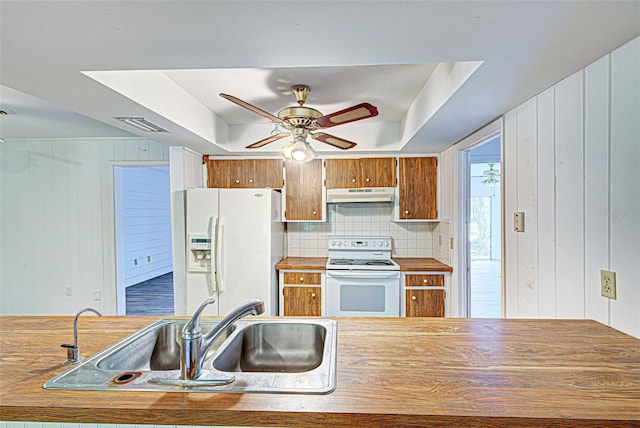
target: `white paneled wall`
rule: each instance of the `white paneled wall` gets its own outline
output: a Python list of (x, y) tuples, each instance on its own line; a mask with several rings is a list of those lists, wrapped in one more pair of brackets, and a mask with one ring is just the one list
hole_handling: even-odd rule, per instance
[[(61, 140), (8, 141), (0, 145), (1, 168), (0, 173), (0, 315), (73, 314), (82, 307), (91, 306), (108, 314), (115, 313), (116, 304), (115, 275), (115, 260), (113, 236), (112, 164), (133, 161), (137, 163), (167, 161), (169, 156), (168, 147), (152, 141), (137, 139), (74, 139)], [(94, 300), (95, 291), (100, 293), (102, 300)]]
[[(640, 338), (640, 200), (640, 44), (638, 38), (562, 81), (508, 113), (504, 118), (504, 201), (506, 217), (505, 256), (506, 315), (512, 317), (590, 318)], [(612, 301), (600, 296), (599, 269), (613, 269), (617, 274), (618, 300)], [(525, 211), (525, 233), (513, 232), (512, 217), (515, 211)]]
[[(169, 182), (169, 166), (137, 167), (115, 167), (122, 179), (122, 192), (116, 192), (116, 205), (120, 202), (122, 206), (122, 232), (124, 244), (124, 278), (126, 287), (154, 278), (172, 271), (171, 216)], [(116, 218), (116, 227), (120, 224)]]
[(393, 222), (393, 203), (345, 203), (343, 204), (329, 204), (328, 209), (328, 221), (324, 223), (311, 222), (293, 223), (287, 223), (288, 251), (288, 256), (317, 257), (327, 257), (327, 237), (331, 235), (364, 236), (391, 236), (393, 240), (393, 257), (433, 257), (432, 238), (436, 224), (415, 222), (409, 223)]

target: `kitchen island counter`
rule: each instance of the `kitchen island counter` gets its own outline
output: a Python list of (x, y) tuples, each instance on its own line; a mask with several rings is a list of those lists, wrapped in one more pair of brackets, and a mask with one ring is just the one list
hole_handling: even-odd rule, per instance
[[(0, 317), (2, 331), (0, 357), (0, 420), (23, 421), (189, 425), (314, 426), (351, 427), (376, 426), (419, 426), (562, 427), (640, 426), (640, 341), (591, 320), (459, 319), (432, 319), (338, 318), (337, 389), (329, 395), (184, 393), (96, 391), (57, 391), (41, 389), (46, 381), (67, 368), (59, 365), (66, 355), (60, 344), (69, 342), (73, 336), (73, 317)], [(153, 317), (106, 317), (80, 317), (79, 342), (82, 355), (89, 356), (157, 319)]]

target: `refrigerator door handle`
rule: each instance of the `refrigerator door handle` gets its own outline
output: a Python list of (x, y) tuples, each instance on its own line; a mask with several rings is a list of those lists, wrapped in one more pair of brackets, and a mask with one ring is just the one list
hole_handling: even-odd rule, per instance
[(215, 217), (215, 220), (212, 216), (211, 220), (213, 223), (213, 229), (211, 233), (211, 237), (213, 240), (213, 246), (212, 250), (213, 256), (210, 265), (210, 273), (213, 284), (213, 291), (218, 291), (218, 278), (217, 273), (218, 257), (218, 230), (219, 226), (218, 221), (219, 221), (218, 217)]
[(224, 224), (220, 216), (217, 223), (216, 253), (216, 276), (217, 292), (224, 292), (224, 274), (222, 270), (223, 264), (223, 252), (224, 228)]

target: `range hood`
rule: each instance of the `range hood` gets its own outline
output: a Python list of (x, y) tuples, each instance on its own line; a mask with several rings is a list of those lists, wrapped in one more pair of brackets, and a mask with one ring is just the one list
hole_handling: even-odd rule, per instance
[(351, 203), (374, 202), (393, 202), (395, 194), (395, 188), (331, 188), (326, 190), (326, 199), (327, 203)]

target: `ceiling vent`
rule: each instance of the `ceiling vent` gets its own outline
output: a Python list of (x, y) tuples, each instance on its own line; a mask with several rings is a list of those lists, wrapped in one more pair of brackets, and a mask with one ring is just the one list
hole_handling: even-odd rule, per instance
[(143, 118), (133, 117), (114, 117), (116, 119), (141, 130), (147, 132), (169, 132), (168, 130), (147, 120)]

